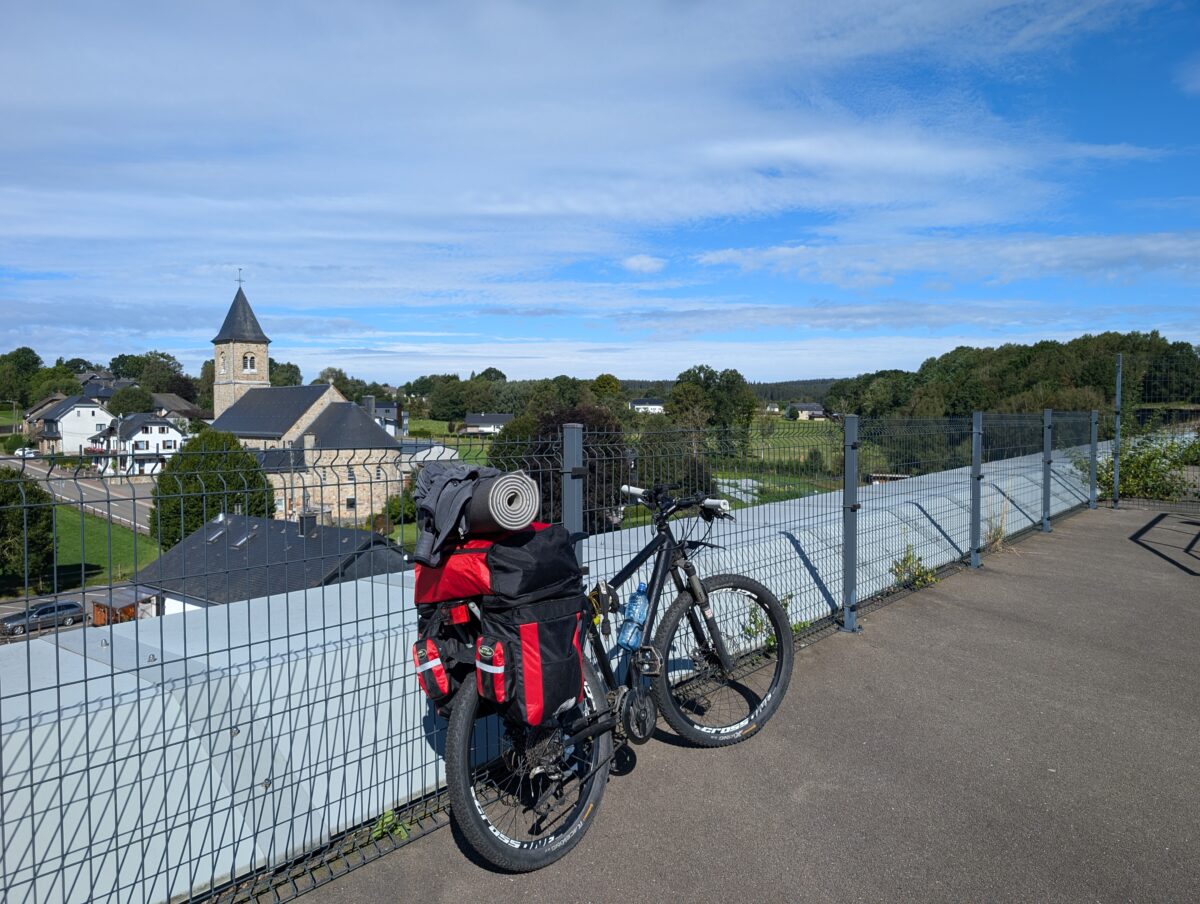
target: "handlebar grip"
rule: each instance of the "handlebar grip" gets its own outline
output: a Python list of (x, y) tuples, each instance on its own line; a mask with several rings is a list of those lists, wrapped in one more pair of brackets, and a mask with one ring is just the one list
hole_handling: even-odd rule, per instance
[(632, 498), (639, 501), (646, 491), (642, 488), (629, 485), (622, 485), (620, 488), (620, 492), (624, 495)]
[(705, 498), (701, 504), (703, 507), (712, 509), (722, 514), (730, 512), (730, 505), (727, 499), (709, 498)]

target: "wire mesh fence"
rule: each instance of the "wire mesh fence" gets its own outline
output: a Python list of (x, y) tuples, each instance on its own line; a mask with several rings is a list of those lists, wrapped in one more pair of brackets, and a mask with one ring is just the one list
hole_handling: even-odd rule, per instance
[(185, 450), (144, 476), (114, 476), (102, 459), (62, 465), (12, 458), (0, 473), (0, 789), (0, 871), (7, 901), (285, 900), (446, 822), (442, 758), (445, 725), (420, 694), (410, 660), (416, 625), (410, 554), (416, 540), (413, 476), (430, 460), (526, 470), (541, 490), (540, 519), (574, 524), (588, 534), (577, 549), (592, 582), (615, 574), (652, 538), (650, 518), (621, 493), (621, 486), (667, 484), (728, 499), (735, 522), (679, 521), (676, 532), (707, 543), (696, 562), (703, 576), (733, 571), (754, 578), (777, 593), (801, 636), (847, 618), (847, 602), (910, 587), (973, 550), (1007, 536), (1040, 523), (1048, 483), (1052, 516), (1088, 501), (1091, 416), (1056, 412), (1048, 435), (1041, 415), (990, 415), (973, 419), (777, 423), (739, 433), (679, 430), (615, 432), (568, 427), (556, 435), (530, 438), (456, 437), (368, 449), (244, 448), (236, 443), (202, 452)]
[(1157, 353), (1120, 354), (1114, 363), (1114, 379), (1118, 389), (1114, 411), (1114, 433), (1119, 427), (1120, 439), (1116, 449), (1116, 461), (1102, 471), (1101, 479), (1116, 504), (1145, 507), (1166, 507), (1200, 513), (1200, 349), (1177, 343)]

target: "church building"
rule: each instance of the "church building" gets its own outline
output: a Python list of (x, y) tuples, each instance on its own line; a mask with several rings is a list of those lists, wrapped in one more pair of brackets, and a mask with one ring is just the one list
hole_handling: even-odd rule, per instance
[[(343, 396), (331, 383), (272, 388), (269, 376), (269, 341), (240, 286), (219, 331), (214, 339), (213, 429), (234, 434), (246, 449), (253, 451), (275, 489), (276, 517), (294, 520), (305, 514), (333, 524), (360, 524), (385, 509), (387, 497), (401, 493), (414, 466), (425, 461), (458, 457), (455, 452), (430, 442), (401, 441), (379, 426), (371, 413)], [(363, 399), (372, 408), (373, 399)]]

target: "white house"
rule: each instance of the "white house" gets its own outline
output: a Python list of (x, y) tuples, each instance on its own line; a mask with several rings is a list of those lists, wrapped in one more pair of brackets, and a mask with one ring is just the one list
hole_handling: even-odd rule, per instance
[(631, 409), (638, 413), (647, 414), (663, 414), (665, 411), (665, 404), (662, 399), (652, 398), (638, 398), (630, 401), (628, 404)]
[(496, 434), (515, 417), (511, 413), (481, 413), (475, 414), (467, 413), (465, 417), (460, 432), (464, 434)]
[(31, 434), (42, 454), (87, 455), (87, 447), (92, 446), (91, 438), (98, 432), (106, 429), (113, 418), (97, 399), (76, 395), (67, 398), (39, 412), (31, 425)]
[(167, 460), (178, 452), (186, 437), (173, 420), (151, 413), (138, 413), (114, 420), (89, 438), (88, 452), (102, 473), (108, 475), (153, 475), (158, 473)]

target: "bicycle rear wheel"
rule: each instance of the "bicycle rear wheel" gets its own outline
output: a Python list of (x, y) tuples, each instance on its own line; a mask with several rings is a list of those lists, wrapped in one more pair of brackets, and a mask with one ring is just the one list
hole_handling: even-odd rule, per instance
[(480, 698), (474, 682), (466, 682), (455, 697), (447, 731), (446, 768), (452, 818), (471, 847), (493, 865), (515, 872), (535, 870), (556, 862), (580, 842), (603, 795), (614, 749), (610, 731), (565, 750), (562, 745), (563, 727), (584, 714), (594, 717), (605, 706), (603, 686), (593, 666), (584, 659), (584, 702), (548, 727), (533, 729), (492, 716), (480, 719)]
[(790, 682), (793, 659), (793, 638), (787, 615), (774, 594), (754, 580), (738, 575), (718, 575), (703, 580), (710, 607), (734, 668), (727, 674), (722, 668), (700, 607), (689, 593), (680, 594), (666, 612), (653, 641), (663, 658), (663, 672), (653, 683), (660, 711), (677, 734), (700, 746), (717, 747), (736, 743), (756, 733), (776, 711)]

